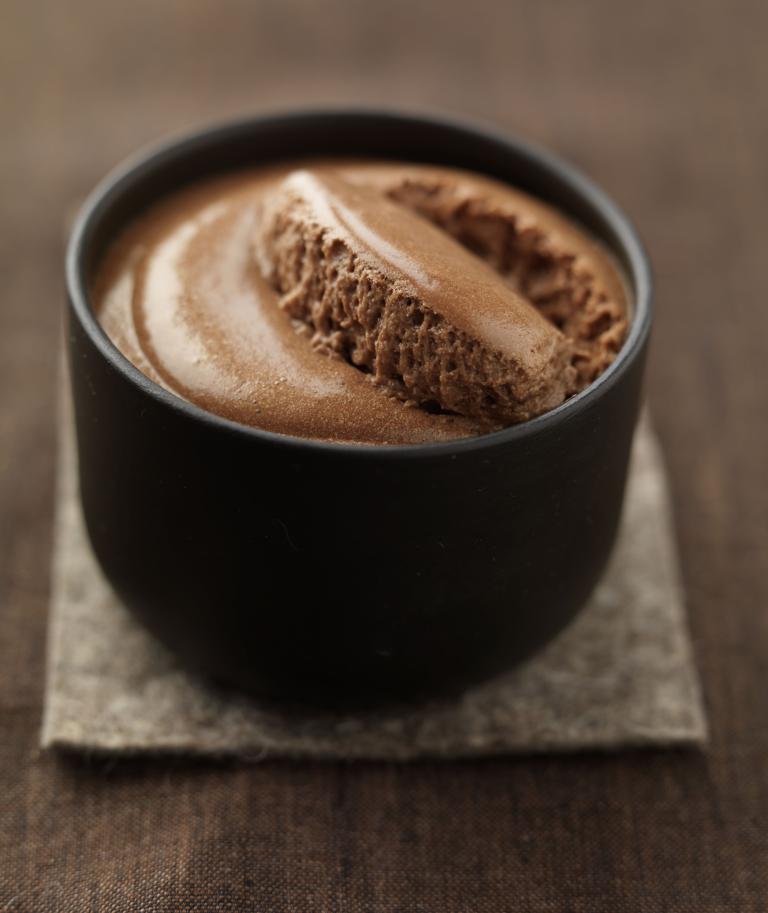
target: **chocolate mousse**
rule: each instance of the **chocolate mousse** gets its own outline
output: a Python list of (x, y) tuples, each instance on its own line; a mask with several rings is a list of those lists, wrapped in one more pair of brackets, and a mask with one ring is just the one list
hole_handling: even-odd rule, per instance
[(105, 330), (127, 358), (159, 384), (211, 412), (273, 432), (334, 441), (401, 444), (447, 440), (486, 432), (540, 415), (591, 383), (612, 362), (626, 335), (627, 301), (622, 280), (609, 255), (589, 236), (551, 208), (506, 185), (467, 172), (421, 165), (323, 160), (254, 170), (204, 182), (159, 203), (131, 227), (106, 256), (92, 287), (96, 308)]

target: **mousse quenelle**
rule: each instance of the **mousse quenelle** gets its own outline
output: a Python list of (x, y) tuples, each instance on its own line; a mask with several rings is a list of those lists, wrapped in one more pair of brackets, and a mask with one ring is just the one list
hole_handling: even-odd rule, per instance
[(323, 159), (261, 168), (201, 182), (159, 202), (126, 231), (106, 255), (92, 287), (97, 313), (107, 334), (133, 364), (161, 386), (217, 415), (269, 431), (320, 440), (370, 444), (407, 444), (442, 441), (485, 433), (539, 416), (591, 384), (611, 363), (627, 335), (628, 301), (620, 272), (605, 249), (557, 211), (514, 188), (474, 173), (425, 165)]

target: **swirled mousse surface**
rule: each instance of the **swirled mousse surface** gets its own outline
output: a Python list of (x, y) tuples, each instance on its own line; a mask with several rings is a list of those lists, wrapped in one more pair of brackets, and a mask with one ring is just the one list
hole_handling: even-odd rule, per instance
[(541, 415), (593, 381), (611, 363), (626, 334), (627, 302), (622, 281), (609, 255), (591, 238), (556, 211), (514, 189), (479, 175), (431, 166), (340, 160), (320, 160), (258, 169), (208, 180), (161, 201), (129, 227), (108, 253), (95, 276), (91, 295), (103, 327), (122, 353), (155, 382), (207, 410), (233, 420), (275, 432), (316, 439), (375, 444), (401, 444), (448, 440), (481, 433)]

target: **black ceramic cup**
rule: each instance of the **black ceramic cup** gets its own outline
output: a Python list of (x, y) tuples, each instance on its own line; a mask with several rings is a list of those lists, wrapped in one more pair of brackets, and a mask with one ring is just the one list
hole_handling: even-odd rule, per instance
[[(96, 189), (78, 218), (68, 250), (69, 348), (83, 510), (94, 553), (122, 602), (190, 668), (214, 680), (271, 698), (332, 706), (378, 704), (450, 693), (517, 664), (558, 633), (583, 606), (604, 568), (617, 532), (651, 319), (651, 281), (646, 257), (627, 218), (597, 187), (557, 158), (522, 142), (440, 119), (348, 110), (246, 119), (171, 142), (123, 166)], [(310, 155), (366, 156), (435, 163), (482, 171), (548, 201), (584, 226), (610, 248), (625, 271), (633, 302), (629, 336), (615, 362), (591, 387), (540, 418), (492, 434), (454, 442), (412, 446), (364, 446), (299, 439), (246, 427), (208, 413), (155, 385), (118, 352), (98, 323), (89, 300), (89, 278), (105, 249), (127, 223), (152, 203), (190, 182), (226, 170)]]

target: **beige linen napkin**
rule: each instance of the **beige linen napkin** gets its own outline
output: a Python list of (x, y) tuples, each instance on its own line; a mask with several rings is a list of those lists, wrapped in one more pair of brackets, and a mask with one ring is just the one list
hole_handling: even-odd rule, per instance
[(64, 422), (57, 502), (47, 684), (42, 739), (43, 747), (124, 754), (169, 752), (216, 756), (369, 759), (453, 758), (514, 753), (701, 744), (706, 739), (706, 726), (684, 615), (665, 475), (655, 439), (647, 421), (638, 430), (620, 537), (609, 568), (592, 599), (578, 619), (539, 655), (518, 669), (469, 691), (462, 698), (387, 715), (286, 715), (271, 706), (211, 689), (179, 667), (174, 658), (137, 624), (114, 596), (94, 560), (82, 524), (75, 475), (75, 459), (69, 420)]

